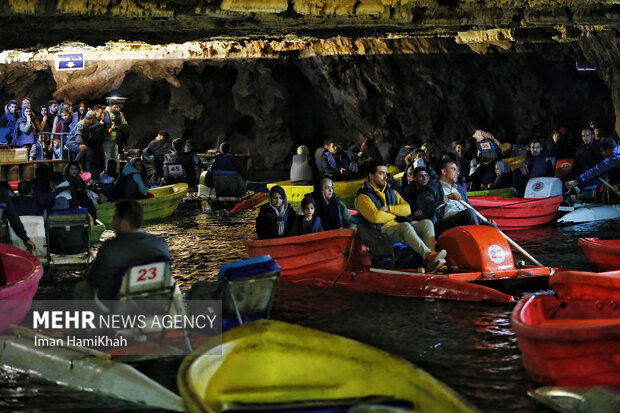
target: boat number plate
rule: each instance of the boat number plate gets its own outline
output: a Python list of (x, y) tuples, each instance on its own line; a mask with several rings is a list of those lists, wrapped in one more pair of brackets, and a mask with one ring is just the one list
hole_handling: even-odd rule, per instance
[(132, 267), (130, 271), (130, 286), (140, 286), (149, 284), (154, 283), (160, 283), (163, 281), (166, 263), (164, 262), (160, 262), (158, 263), (154, 263), (141, 266)]

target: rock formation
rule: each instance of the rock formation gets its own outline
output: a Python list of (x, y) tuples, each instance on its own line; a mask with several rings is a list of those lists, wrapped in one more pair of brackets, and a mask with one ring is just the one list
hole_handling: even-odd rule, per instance
[[(574, 131), (591, 120), (599, 120), (608, 131), (620, 128), (620, 77), (617, 3), (580, 0), (494, 1), (455, 0), (271, 1), (228, 0), (220, 1), (49, 0), (9, 1), (0, 7), (0, 14), (7, 23), (0, 38), (0, 99), (31, 97), (36, 106), (52, 97), (76, 102), (83, 99), (93, 104), (114, 93), (129, 97), (124, 111), (131, 125), (131, 146), (142, 146), (160, 129), (167, 129), (174, 135), (192, 139), (198, 148), (210, 147), (223, 139), (232, 140), (237, 151), (254, 153), (254, 167), (263, 174), (272, 169), (284, 169), (297, 145), (304, 143), (315, 148), (327, 137), (336, 137), (346, 143), (358, 143), (367, 136), (400, 142), (435, 141), (440, 148), (453, 140), (469, 137), (473, 126), (484, 127), (506, 141), (513, 142), (566, 125)], [(84, 70), (58, 71), (53, 63), (57, 53), (82, 52), (85, 63)], [(596, 63), (597, 71), (577, 72), (575, 62)]]

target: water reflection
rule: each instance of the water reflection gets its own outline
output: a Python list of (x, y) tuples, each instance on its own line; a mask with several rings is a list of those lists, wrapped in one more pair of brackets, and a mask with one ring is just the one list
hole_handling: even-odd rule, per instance
[[(528, 399), (525, 392), (537, 386), (526, 376), (509, 322), (512, 304), (473, 303), (388, 297), (282, 283), (276, 297), (273, 314), (274, 318), (346, 336), (388, 351), (415, 363), (453, 388), (484, 411), (528, 412), (547, 411)], [(148, 227), (148, 231), (163, 237), (168, 241), (174, 263), (172, 271), (184, 290), (194, 282), (215, 277), (221, 264), (245, 258), (244, 239), (255, 238), (254, 226), (256, 211), (230, 216), (224, 213), (206, 214), (189, 210), (179, 210), (165, 221)], [(20, 373), (0, 369), (0, 410), (44, 410), (89, 409), (104, 409), (108, 411), (124, 411), (134, 407), (124, 403), (101, 398), (89, 393), (78, 392), (42, 382)], [(510, 236), (544, 264), (585, 269), (589, 266), (576, 242), (579, 237), (617, 238), (620, 228), (620, 220), (560, 228), (548, 228), (511, 232)], [(61, 273), (43, 279), (37, 297), (42, 298), (69, 298), (74, 284), (78, 281), (75, 273)], [(163, 379), (174, 384), (174, 372), (170, 370)]]

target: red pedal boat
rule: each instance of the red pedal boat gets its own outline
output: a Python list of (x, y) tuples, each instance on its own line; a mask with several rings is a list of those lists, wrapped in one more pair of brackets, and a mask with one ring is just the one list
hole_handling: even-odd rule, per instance
[(6, 330), (11, 324), (19, 324), (30, 309), (32, 299), (37, 290), (39, 281), (43, 275), (43, 267), (40, 261), (35, 257), (29, 253), (11, 245), (0, 244), (0, 331)]
[(592, 269), (599, 271), (607, 271), (620, 270), (620, 240), (600, 240), (596, 238), (580, 238), (577, 243), (582, 249)]
[(560, 298), (607, 298), (620, 300), (620, 271), (613, 271), (600, 273), (566, 270), (558, 270), (550, 279), (550, 284)]
[(512, 312), (511, 323), (517, 337), (517, 344), (521, 351), (524, 367), (535, 381), (548, 385), (569, 386), (587, 386), (606, 385), (620, 388), (620, 307), (617, 300), (607, 299), (558, 299), (553, 296), (530, 296), (521, 300)]
[[(448, 250), (448, 264), (459, 266), (460, 271), (447, 274), (423, 274), (410, 269), (402, 271), (370, 268), (370, 258), (359, 237), (354, 237), (354, 231), (345, 229), (270, 240), (248, 240), (245, 244), (248, 257), (270, 254), (281, 267), (281, 281), (313, 285), (321, 287), (336, 287), (357, 291), (409, 297), (443, 298), (472, 301), (488, 300), (503, 301), (513, 301), (512, 297), (499, 291), (508, 280), (519, 283), (524, 280), (542, 282), (547, 286), (550, 269), (534, 267), (515, 269), (510, 247), (494, 228), (486, 226), (470, 226), (451, 229), (443, 234), (437, 246)], [(466, 246), (470, 246), (466, 253), (461, 252)], [(489, 288), (485, 285), (500, 288)]]
[(475, 197), (469, 199), (470, 204), (484, 216), (488, 219), (493, 219), (501, 230), (512, 230), (527, 229), (549, 225), (554, 218), (563, 199), (562, 196), (558, 196), (546, 198), (503, 198), (496, 196), (486, 196), (482, 197)]

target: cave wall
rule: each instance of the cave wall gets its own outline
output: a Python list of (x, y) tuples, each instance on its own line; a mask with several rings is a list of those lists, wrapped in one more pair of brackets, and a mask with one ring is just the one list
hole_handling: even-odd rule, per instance
[[(143, 146), (161, 129), (167, 129), (173, 137), (192, 139), (197, 148), (204, 150), (225, 139), (231, 141), (236, 152), (253, 152), (256, 177), (268, 176), (270, 170), (284, 171), (296, 147), (303, 143), (314, 149), (326, 138), (334, 137), (347, 144), (360, 142), (369, 135), (383, 141), (421, 143), (429, 140), (442, 149), (454, 140), (470, 136), (473, 127), (485, 128), (504, 141), (514, 142), (541, 133), (544, 137), (563, 124), (574, 131), (593, 120), (600, 121), (606, 130), (613, 131), (617, 117), (613, 102), (620, 102), (618, 72), (610, 69), (614, 61), (604, 50), (616, 44), (598, 39), (598, 55), (591, 46), (548, 44), (516, 48), (509, 54), (494, 46), (481, 55), (466, 48), (450, 53), (335, 55), (324, 56), (217, 60), (96, 60), (83, 71), (54, 72), (46, 64), (17, 62), (0, 68), (0, 99), (31, 97), (36, 108), (51, 96), (75, 102), (83, 98), (91, 104), (101, 103), (105, 96), (117, 94), (128, 98), (124, 111), (131, 128), (130, 146)], [(578, 72), (575, 68), (575, 59), (591, 59), (603, 64), (596, 72)]]

